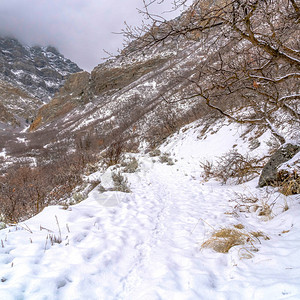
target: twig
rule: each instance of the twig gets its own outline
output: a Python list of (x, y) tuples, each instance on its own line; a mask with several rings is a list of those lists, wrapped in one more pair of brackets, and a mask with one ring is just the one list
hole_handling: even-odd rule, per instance
[(209, 226), (214, 230), (216, 229), (204, 220), (201, 218), (199, 218), (196, 224), (191, 232), (191, 236), (198, 225), (200, 221), (200, 220)]
[(61, 241), (62, 240), (61, 233), (60, 225), (59, 224), (57, 216), (55, 215), (56, 220), (59, 231), (59, 236)]

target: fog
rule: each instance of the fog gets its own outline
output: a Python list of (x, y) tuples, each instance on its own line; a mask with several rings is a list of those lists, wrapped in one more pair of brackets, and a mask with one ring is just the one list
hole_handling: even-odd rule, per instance
[[(90, 71), (97, 65), (103, 61), (102, 59), (108, 56), (105, 51), (115, 54), (123, 47), (123, 38), (121, 34), (115, 34), (112, 32), (120, 33), (124, 25), (125, 20), (130, 25), (140, 25), (143, 17), (138, 13), (137, 8), (142, 8), (142, 0), (35, 0), (0, 0), (0, 35), (15, 37), (21, 42), (30, 46), (35, 45), (45, 46), (50, 45), (54, 46), (66, 57), (77, 63), (81, 68)], [(156, 8), (159, 13), (170, 8), (170, 1), (165, 1)]]

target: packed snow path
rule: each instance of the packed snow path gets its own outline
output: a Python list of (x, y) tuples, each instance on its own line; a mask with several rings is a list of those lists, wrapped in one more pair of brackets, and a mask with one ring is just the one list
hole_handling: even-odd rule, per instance
[[(132, 193), (109, 192), (105, 193), (106, 201), (97, 189), (91, 192), (88, 199), (65, 210), (60, 207), (49, 207), (37, 216), (18, 226), (0, 231), (0, 238), (2, 242), (0, 249), (0, 299), (152, 299), (265, 299), (270, 296), (274, 299), (299, 299), (300, 295), (299, 242), (291, 237), (292, 243), (287, 247), (284, 241), (279, 239), (262, 242), (262, 249), (251, 259), (241, 261), (236, 253), (226, 254), (216, 253), (209, 249), (201, 250), (201, 246), (212, 230), (210, 226), (220, 227), (238, 223), (234, 218), (226, 213), (230, 208), (228, 200), (233, 197), (233, 191), (243, 187), (224, 187), (213, 183), (202, 185), (197, 178), (178, 170), (176, 166), (170, 166), (154, 163), (148, 158), (141, 161), (141, 171), (129, 176)], [(292, 216), (287, 215), (285, 219), (277, 220), (275, 232), (279, 232), (292, 226)], [(62, 243), (52, 243), (46, 237), (50, 234), (58, 237), (61, 229)], [(274, 235), (274, 222), (268, 226), (270, 233)], [(244, 217), (240, 216), (239, 222), (245, 222)], [(271, 250), (275, 246), (279, 255)]]

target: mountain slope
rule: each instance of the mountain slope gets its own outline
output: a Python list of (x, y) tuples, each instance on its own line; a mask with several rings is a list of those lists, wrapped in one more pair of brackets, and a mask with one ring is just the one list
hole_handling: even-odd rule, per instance
[[(207, 52), (202, 46), (203, 41), (198, 42), (192, 41), (182, 41), (179, 45), (171, 41), (169, 45), (155, 49), (151, 49), (142, 54), (121, 55), (115, 59), (98, 66), (93, 70), (87, 83), (80, 94), (69, 91), (67, 99), (65, 95), (68, 88), (62, 90), (47, 107), (41, 109), (30, 129), (42, 131), (50, 127), (63, 137), (63, 133), (70, 132), (74, 133), (95, 131), (103, 133), (104, 137), (99, 137), (110, 141), (114, 135), (125, 140), (129, 139), (134, 143), (139, 143), (139, 139), (145, 139), (155, 145), (184, 123), (187, 123), (207, 114), (208, 108), (203, 105), (203, 101), (188, 100), (172, 104), (164, 100), (171, 96), (179, 98), (184, 89), (190, 88), (190, 83), (177, 78), (179, 69), (182, 76), (187, 76), (193, 72), (190, 66)], [(52, 105), (56, 111), (59, 106), (59, 111), (65, 113), (56, 115), (54, 111), (51, 115)], [(77, 103), (77, 105), (69, 105), (69, 109), (65, 109), (65, 103)], [(65, 87), (69, 86), (68, 80)]]
[[(298, 31), (297, 7), (289, 3), (285, 6), (282, 2), (260, 2), (252, 6), (245, 1), (241, 3), (218, 1), (212, 3), (197, 1), (184, 13), (174, 20), (159, 20), (150, 26), (146, 26), (135, 35), (135, 31), (129, 29), (128, 36), (136, 39), (125, 48), (119, 56), (95, 68), (80, 95), (70, 92), (68, 97), (58, 95), (53, 103), (54, 111), (50, 114), (52, 104), (41, 110), (31, 129), (43, 131), (48, 127), (56, 128), (62, 139), (67, 132), (75, 135), (89, 133), (94, 130), (95, 135), (101, 132), (99, 139), (104, 140), (107, 146), (116, 137), (136, 145), (145, 141), (152, 147), (158, 144), (182, 125), (204, 116), (213, 111), (214, 116), (225, 116), (236, 122), (260, 127), (262, 132), (271, 131), (281, 145), (290, 139), (299, 140), (299, 63), (297, 46), (295, 42)], [(65, 99), (70, 99), (71, 105), (65, 105)], [(272, 49), (276, 43), (281, 51)], [(260, 32), (259, 41), (255, 37), (256, 32)], [(288, 33), (289, 40), (282, 38)], [(58, 106), (59, 114), (54, 113)], [(285, 27), (279, 25), (288, 22)]]
[(0, 118), (0, 125), (2, 122), (2, 128), (3, 130), (6, 126), (11, 127), (23, 127), (26, 121), (28, 125), (32, 119), (34, 119), (36, 113), (39, 107), (43, 106), (43, 102), (40, 100), (31, 96), (23, 90), (5, 81), (0, 80), (0, 103), (1, 107)]

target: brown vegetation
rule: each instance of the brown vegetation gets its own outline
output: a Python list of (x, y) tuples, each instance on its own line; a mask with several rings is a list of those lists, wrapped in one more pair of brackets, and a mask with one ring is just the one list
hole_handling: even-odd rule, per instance
[(244, 245), (246, 244), (251, 245), (253, 250), (254, 250), (258, 249), (254, 246), (254, 244), (257, 240), (256, 236), (250, 233), (244, 232), (242, 230), (231, 228), (223, 228), (219, 230), (218, 230), (206, 241), (200, 246), (203, 248), (210, 248), (217, 252), (222, 253), (228, 253), (228, 252), (232, 247), (240, 245)]
[(294, 170), (293, 172), (289, 172), (285, 170), (282, 170), (278, 172), (277, 177), (277, 182), (279, 186), (279, 191), (286, 196), (296, 194), (300, 194), (300, 175)]
[(219, 180), (225, 185), (229, 179), (236, 184), (240, 184), (244, 182), (248, 181), (259, 175), (262, 165), (263, 159), (252, 157), (248, 155), (243, 155), (235, 150), (231, 150), (222, 156), (218, 158), (215, 164), (207, 161), (200, 163), (200, 166), (203, 170), (203, 175), (206, 180), (210, 178), (215, 178)]
[(82, 183), (82, 175), (87, 165), (97, 160), (97, 149), (92, 147), (92, 143), (90, 138), (77, 138), (76, 151), (72, 153), (66, 153), (65, 148), (56, 149), (54, 157), (51, 153), (45, 152), (43, 158), (39, 157), (36, 167), (20, 165), (15, 164), (13, 167), (7, 170), (6, 174), (0, 177), (0, 217), (6, 222), (11, 223), (15, 223), (39, 213), (44, 207), (50, 204), (55, 204), (69, 196), (74, 188), (78, 185)]
[(33, 131), (35, 130), (41, 125), (42, 121), (42, 116), (37, 116), (39, 117), (35, 118), (33, 122), (30, 126), (29, 131)]

